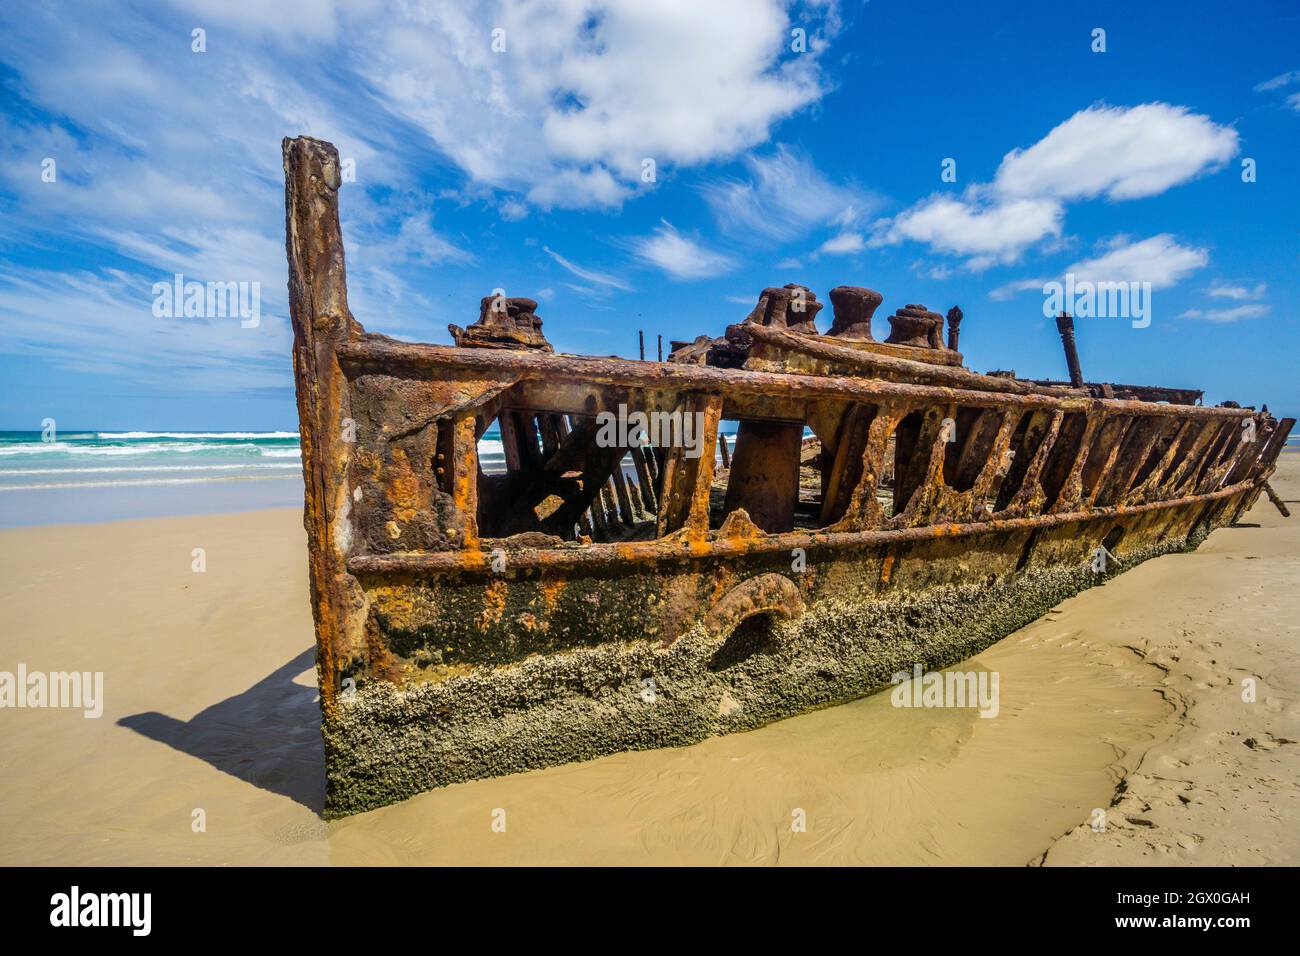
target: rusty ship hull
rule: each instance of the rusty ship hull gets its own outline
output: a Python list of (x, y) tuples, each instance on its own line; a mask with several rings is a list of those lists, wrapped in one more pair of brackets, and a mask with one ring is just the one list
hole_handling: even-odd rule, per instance
[[(337, 202), (338, 156), (330, 145), (301, 137), (284, 143), (290, 292), (327, 780), (327, 816), (363, 811), (442, 785), (642, 748), (683, 745), (875, 692), (897, 672), (955, 664), (1036, 618), (1066, 597), (1155, 555), (1194, 547), (1214, 528), (1234, 522), (1262, 493), (1293, 423), (1252, 409), (1179, 403), (1174, 391), (1102, 386), (1048, 384), (967, 371), (956, 348), (960, 312), (950, 313), (948, 346), (939, 341), (939, 316), (910, 305), (891, 318), (891, 339), (876, 343), (869, 328), (880, 294), (845, 286), (830, 292), (837, 316), (829, 334), (816, 334), (816, 295), (798, 286), (765, 290), (753, 314), (719, 338), (679, 344), (666, 363), (552, 353), (528, 299), (484, 298), (477, 324), (451, 330), (456, 346), (415, 345), (364, 332), (348, 310)], [(613, 411), (683, 415), (698, 423), (695, 453), (685, 443), (603, 442), (595, 422)], [(493, 424), (501, 431), (506, 472), (488, 475), (479, 460), (478, 441)], [(734, 423), (734, 445), (718, 439), (724, 423)], [(1099, 548), (1112, 563), (1097, 570)]]

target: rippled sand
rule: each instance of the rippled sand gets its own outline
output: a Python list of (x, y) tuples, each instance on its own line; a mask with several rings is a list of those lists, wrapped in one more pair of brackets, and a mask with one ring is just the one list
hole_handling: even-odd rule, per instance
[[(973, 710), (894, 708), (885, 694), (687, 748), (642, 752), (452, 787), (336, 823), (321, 822), (322, 762), (312, 664), (304, 534), (297, 510), (0, 531), (0, 669), (104, 671), (106, 704), (102, 719), (57, 710), (0, 710), (0, 863), (204, 863), (1011, 864), (1109, 862), (1300, 862), (1297, 832), (1297, 582), (1300, 578), (1300, 518), (1288, 525), (1263, 501), (1240, 528), (1219, 530), (1197, 554), (1163, 557), (1081, 595), (962, 666), (1000, 673), (1000, 714), (984, 720)], [(1285, 499), (1297, 498), (1300, 456), (1287, 456), (1276, 484)], [(1255, 671), (1262, 682), (1258, 707), (1241, 705), (1239, 681)], [(205, 549), (206, 573), (192, 572), (193, 548)], [(1088, 826), (1098, 807), (1108, 814), (1105, 833)], [(1251, 857), (1242, 840), (1265, 846)]]

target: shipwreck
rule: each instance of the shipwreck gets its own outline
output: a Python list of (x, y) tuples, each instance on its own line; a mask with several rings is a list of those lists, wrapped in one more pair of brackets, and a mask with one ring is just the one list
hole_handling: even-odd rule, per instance
[[(828, 292), (834, 318), (824, 335), (813, 321), (824, 303), (797, 284), (764, 289), (751, 315), (717, 335), (675, 344), (666, 362), (555, 354), (530, 299), (487, 296), (474, 323), (450, 328), (455, 345), (410, 344), (365, 331), (349, 312), (338, 210), (339, 157), (331, 144), (299, 137), (283, 143), (294, 364), (306, 486), (305, 507), (330, 817), (366, 810), (442, 785), (637, 749), (687, 744), (878, 691), (895, 671), (948, 666), (968, 657), (1105, 576), (1162, 553), (1193, 548), (1214, 528), (1235, 522), (1263, 492), (1294, 421), (1236, 405), (1204, 407), (1197, 391), (1085, 382), (1068, 315), (1057, 320), (1071, 370), (1068, 383), (968, 371), (958, 350), (961, 311), (941, 315), (914, 303), (896, 308), (883, 341), (872, 335), (880, 293), (847, 285)], [(479, 442), (493, 425), (499, 432), (505, 466), (485, 469)]]

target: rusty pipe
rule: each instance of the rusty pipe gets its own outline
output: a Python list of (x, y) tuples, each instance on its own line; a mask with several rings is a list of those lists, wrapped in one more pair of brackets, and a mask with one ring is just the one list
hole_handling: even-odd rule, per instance
[(1076, 388), (1084, 387), (1084, 380), (1077, 351), (1073, 318), (1069, 313), (1063, 312), (1055, 319), (1065, 352), (1070, 378), (1071, 385)]

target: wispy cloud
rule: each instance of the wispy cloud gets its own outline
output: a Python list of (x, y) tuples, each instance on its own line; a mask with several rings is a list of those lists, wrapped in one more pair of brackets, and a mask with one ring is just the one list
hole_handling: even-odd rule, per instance
[[(289, 381), (286, 341), (246, 335), (235, 338), (152, 321), (133, 292), (178, 272), (197, 280), (261, 282), (263, 312), (285, 315), (283, 188), (278, 145), (283, 134), (307, 133), (336, 143), (355, 176), (344, 183), (341, 206), (348, 243), (349, 291), (354, 312), (396, 334), (437, 323), (447, 295), (423, 295), (430, 272), (472, 266), (495, 239), (488, 228), (471, 240), (434, 216), (413, 188), (496, 212), (492, 225), (523, 219), (531, 208), (608, 210), (654, 186), (642, 181), (643, 160), (654, 159), (661, 178), (677, 168), (729, 159), (767, 141), (774, 124), (820, 99), (830, 85), (823, 73), (824, 38), (839, 28), (834, 5), (813, 4), (800, 19), (813, 41), (803, 55), (772, 39), (789, 34), (789, 4), (781, 0), (724, 0), (704, 6), (553, 0), (531, 4), (483, 2), (396, 5), (308, 0), (293, 5), (188, 0), (148, 8), (72, 3), (0, 8), (0, 57), (9, 71), (5, 92), (15, 106), (0, 117), (0, 190), (7, 199), (0, 240), (6, 251), (45, 249), (45, 271), (12, 268), (0, 288), (1, 349), (42, 354), (67, 368), (86, 363), (74, 345), (78, 326), (99, 370), (133, 377), (152, 363), (219, 368), (229, 388), (260, 384), (267, 368)], [(660, 230), (645, 252), (678, 277), (725, 267), (727, 258), (706, 252), (694, 265), (674, 259), (688, 240)], [(586, 289), (628, 289), (621, 279), (580, 267)], [(40, 316), (77, 316), (56, 337)], [(191, 50), (191, 29), (206, 30), (206, 52)], [(57, 180), (41, 180), (43, 159), (56, 160)], [(502, 52), (493, 51), (494, 28), (504, 29)]]
[(652, 234), (633, 241), (634, 254), (644, 262), (659, 268), (675, 279), (685, 280), (706, 278), (724, 273), (734, 268), (736, 264), (730, 257), (706, 248), (694, 240), (683, 235), (666, 220), (661, 220), (661, 224)]
[(543, 246), (543, 250), (556, 262), (571, 273), (586, 281), (596, 285), (626, 291), (633, 291), (632, 287), (618, 277), (583, 268), (572, 262), (554, 251), (547, 246)]
[(782, 145), (766, 155), (747, 157), (744, 162), (750, 176), (743, 179), (725, 178), (705, 184), (701, 190), (719, 227), (733, 237), (785, 241), (797, 238), (817, 227), (835, 223), (849, 225), (874, 211), (879, 205), (878, 199), (861, 188), (834, 183), (825, 177), (806, 155)]
[(824, 242), (818, 249), (818, 254), (829, 255), (844, 255), (856, 253), (862, 251), (866, 245), (864, 238), (859, 232), (843, 232)]
[(1197, 308), (1190, 309), (1181, 314), (1180, 318), (1196, 319), (1219, 323), (1228, 323), (1265, 316), (1270, 310), (1268, 306), (1260, 304), (1248, 304), (1229, 308), (1204, 310)]
[(1267, 294), (1267, 284), (1262, 282), (1250, 288), (1239, 285), (1232, 285), (1221, 283), (1212, 284), (1207, 290), (1207, 295), (1217, 298), (1226, 298), (1237, 301), (1249, 301), (1261, 299)]
[(1295, 70), (1282, 73), (1258, 84), (1253, 88), (1255, 92), (1266, 92), (1283, 88), (1295, 82), (1300, 82), (1300, 70)]

